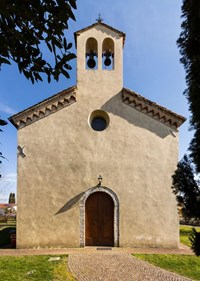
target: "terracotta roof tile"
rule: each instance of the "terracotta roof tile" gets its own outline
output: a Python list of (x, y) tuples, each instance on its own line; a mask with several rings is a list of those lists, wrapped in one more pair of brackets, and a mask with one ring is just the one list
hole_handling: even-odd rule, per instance
[(162, 106), (161, 106), (154, 102), (149, 100), (129, 89), (125, 88), (123, 88), (122, 93), (122, 101), (126, 104), (145, 114), (174, 129), (176, 129), (186, 121), (186, 118), (173, 112), (166, 108)]
[(46, 99), (41, 102), (26, 109), (10, 117), (9, 120), (17, 129), (19, 129), (28, 125), (57, 111), (65, 107), (70, 105), (75, 102), (76, 102), (76, 86), (73, 86), (54, 95)]

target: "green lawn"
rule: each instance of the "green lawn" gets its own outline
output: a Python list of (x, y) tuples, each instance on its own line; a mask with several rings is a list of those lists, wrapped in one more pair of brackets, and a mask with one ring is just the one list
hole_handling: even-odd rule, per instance
[(73, 281), (75, 280), (72, 275), (67, 268), (67, 256), (62, 255), (59, 261), (48, 261), (51, 256), (37, 256), (5, 257), (0, 257), (0, 279), (6, 281), (37, 281)]
[[(135, 254), (134, 256), (141, 259), (167, 270), (190, 278), (196, 280), (200, 280), (200, 257), (193, 256), (189, 255), (155, 255), (157, 254), (151, 255), (147, 255)], [(181, 224), (180, 229), (180, 242), (185, 245), (191, 247), (191, 243), (189, 239), (189, 237), (192, 232), (192, 227), (190, 226), (182, 226)], [(200, 231), (200, 227), (195, 227), (196, 231)]]
[[(181, 224), (180, 229), (180, 241), (181, 243), (190, 247), (191, 247), (191, 243), (189, 239), (190, 234), (192, 233), (192, 228), (194, 227), (188, 226), (182, 226)], [(200, 227), (195, 227), (195, 228), (198, 232), (200, 231)]]
[(195, 280), (200, 280), (200, 258), (195, 256), (187, 255), (163, 255), (151, 254), (134, 254), (135, 257), (141, 259), (154, 265), (167, 270), (178, 274), (192, 279)]

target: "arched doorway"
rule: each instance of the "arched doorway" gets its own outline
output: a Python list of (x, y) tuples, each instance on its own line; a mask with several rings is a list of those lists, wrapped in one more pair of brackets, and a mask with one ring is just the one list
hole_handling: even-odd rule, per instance
[(110, 195), (104, 192), (93, 192), (87, 199), (85, 203), (85, 246), (114, 246), (114, 204), (113, 200)]
[(117, 195), (114, 191), (107, 187), (103, 186), (94, 186), (96, 187), (89, 188), (84, 194), (81, 199), (80, 204), (80, 246), (82, 247), (86, 246), (86, 241), (85, 236), (86, 238), (86, 232), (85, 225), (86, 225), (85, 221), (86, 217), (85, 215), (86, 207), (85, 209), (87, 199), (94, 193), (100, 192), (105, 193), (109, 195), (113, 201), (114, 205), (114, 247), (118, 247), (119, 245), (119, 201)]

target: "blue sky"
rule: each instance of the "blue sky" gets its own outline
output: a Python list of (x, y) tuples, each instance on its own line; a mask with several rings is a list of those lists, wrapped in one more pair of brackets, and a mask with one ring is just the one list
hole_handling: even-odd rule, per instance
[[(87, 0), (82, 1), (77, 0), (76, 22), (70, 21), (67, 33), (67, 39), (74, 43), (73, 33), (78, 30), (88, 26), (94, 23), (100, 13), (105, 23), (126, 33), (126, 40), (124, 50), (124, 86), (157, 103), (177, 113), (189, 118), (187, 101), (183, 94), (185, 87), (185, 73), (183, 67), (179, 62), (180, 57), (176, 42), (181, 30), (181, 0), (139, 0), (129, 0), (123, 1), (103, 0), (99, 1)], [(53, 81), (49, 84), (45, 81), (33, 85), (21, 75), (19, 74), (16, 66), (3, 66), (0, 72), (0, 83), (1, 87), (0, 96), (0, 116), (5, 119), (64, 89), (76, 84), (76, 60), (71, 64), (73, 69), (70, 73), (71, 79), (62, 78), (58, 83)], [(9, 192), (16, 192), (17, 154), (17, 131), (13, 125), (9, 123), (1, 134), (0, 145), (0, 150), (8, 160), (3, 161), (1, 168), (2, 178), (0, 181), (0, 202), (4, 202), (8, 200)], [(193, 133), (188, 131), (189, 126), (187, 120), (180, 129), (180, 134), (179, 159), (185, 154)]]

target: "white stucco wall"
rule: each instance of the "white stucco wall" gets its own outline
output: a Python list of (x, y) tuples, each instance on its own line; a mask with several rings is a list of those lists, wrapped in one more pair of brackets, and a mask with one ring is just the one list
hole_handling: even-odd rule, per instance
[[(122, 102), (121, 93), (123, 80), (122, 73), (122, 38), (105, 29), (106, 30), (89, 30), (82, 33), (77, 37), (77, 46), (78, 50), (77, 59), (78, 63), (77, 84), (77, 102), (18, 131), (18, 144), (23, 147), (26, 154), (25, 158), (18, 157), (18, 196), (17, 248), (42, 247), (80, 247), (80, 213), (79, 202), (80, 196), (90, 188), (97, 185), (99, 175), (103, 175), (103, 185), (112, 190), (117, 196), (119, 200), (119, 246), (152, 246), (177, 247), (179, 238), (178, 217), (175, 198), (171, 190), (171, 176), (175, 170), (178, 159), (178, 133), (170, 134), (169, 127), (130, 107)], [(84, 70), (83, 57), (86, 39), (94, 35), (100, 43), (104, 38), (112, 35), (114, 39), (116, 52), (115, 57), (116, 69), (112, 71), (100, 70)], [(102, 109), (108, 113), (110, 120), (108, 128), (101, 132), (94, 131), (90, 126), (88, 120), (91, 113), (98, 109)]]
[(111, 189), (117, 194), (120, 204), (120, 245), (124, 246), (140, 244), (171, 246), (176, 244), (178, 240), (178, 220), (175, 199), (171, 191), (171, 177), (177, 161), (177, 150), (178, 136), (174, 137), (170, 134), (168, 127), (124, 104), (120, 100), (120, 94), (102, 107), (108, 112), (110, 119), (109, 127), (105, 131), (99, 132), (92, 130), (88, 123), (88, 114), (99, 106), (87, 107), (87, 103), (77, 102), (33, 124), (19, 130), (18, 143), (25, 148), (26, 158), (18, 158), (18, 227), (19, 247), (38, 246), (79, 246), (79, 205), (59, 215), (55, 215), (69, 200), (97, 184), (97, 178), (100, 173), (103, 177), (103, 184)]

